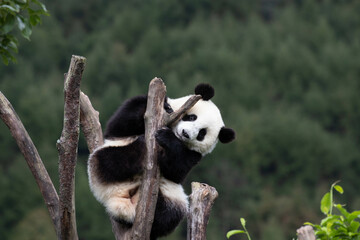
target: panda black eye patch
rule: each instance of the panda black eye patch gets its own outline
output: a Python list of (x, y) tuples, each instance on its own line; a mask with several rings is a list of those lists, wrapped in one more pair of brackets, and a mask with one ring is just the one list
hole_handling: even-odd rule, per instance
[(184, 121), (195, 121), (197, 118), (198, 117), (194, 114), (189, 114), (191, 115), (186, 115), (181, 119)]
[(196, 139), (199, 141), (205, 140), (204, 139), (207, 133), (207, 130), (204, 128), (200, 130)]

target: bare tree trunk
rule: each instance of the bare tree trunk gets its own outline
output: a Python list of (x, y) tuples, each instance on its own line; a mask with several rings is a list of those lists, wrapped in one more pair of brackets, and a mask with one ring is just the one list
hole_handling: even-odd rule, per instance
[(57, 235), (59, 235), (59, 216), (58, 212), (59, 202), (59, 198), (55, 188), (45, 167), (40, 157), (36, 148), (18, 116), (10, 103), (0, 91), (0, 117), (8, 127), (11, 133), (24, 157), (39, 187), (53, 223), (56, 231)]
[(75, 170), (77, 158), (77, 153), (80, 128), (80, 84), (85, 64), (85, 58), (73, 55), (71, 61), (68, 73), (67, 72), (64, 89), (65, 100), (64, 111), (64, 127), (60, 138), (57, 143), (57, 147), (59, 152), (59, 166), (60, 186), (59, 191), (60, 203), (59, 207), (60, 223), (60, 234), (59, 239), (64, 240), (77, 240), (78, 238), (76, 223), (75, 208)]
[(206, 229), (213, 204), (218, 195), (218, 193), (215, 188), (203, 183), (194, 182), (191, 184), (192, 188), (192, 193), (190, 196), (190, 207), (188, 215), (188, 219), (187, 240), (206, 240)]
[(160, 172), (157, 161), (157, 152), (158, 147), (156, 143), (155, 136), (156, 131), (162, 127), (164, 122), (164, 102), (166, 94), (166, 89), (162, 80), (158, 78), (155, 78), (150, 82), (148, 94), (147, 106), (144, 118), (145, 122), (145, 140), (146, 144), (145, 167), (142, 182), (140, 189), (140, 196), (136, 210), (136, 215), (132, 230), (132, 238), (130, 239), (146, 240), (150, 239), (150, 234), (152, 225), (158, 196)]

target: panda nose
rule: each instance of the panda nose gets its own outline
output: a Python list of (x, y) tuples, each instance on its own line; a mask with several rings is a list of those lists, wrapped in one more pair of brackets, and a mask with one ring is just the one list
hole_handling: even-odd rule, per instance
[(187, 132), (183, 129), (182, 132), (182, 134), (184, 137), (189, 139), (189, 136)]

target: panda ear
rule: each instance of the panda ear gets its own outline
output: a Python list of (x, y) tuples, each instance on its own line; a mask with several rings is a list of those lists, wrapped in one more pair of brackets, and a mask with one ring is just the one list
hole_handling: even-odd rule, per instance
[(236, 135), (234, 130), (230, 128), (222, 127), (219, 133), (219, 138), (220, 142), (224, 143), (228, 143), (234, 140), (235, 139), (235, 135)]
[(195, 89), (195, 94), (197, 95), (201, 95), (203, 100), (205, 100), (206, 101), (211, 99), (214, 95), (214, 89), (211, 85), (203, 83), (199, 84), (198, 84)]

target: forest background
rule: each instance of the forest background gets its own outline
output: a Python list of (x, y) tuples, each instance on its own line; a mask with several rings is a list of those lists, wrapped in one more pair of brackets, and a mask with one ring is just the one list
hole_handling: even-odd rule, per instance
[[(63, 118), (63, 74), (67, 71), (72, 54), (86, 56), (87, 62), (81, 88), (90, 98), (95, 108), (99, 111), (102, 126), (124, 100), (132, 96), (146, 93), (149, 81), (156, 76), (164, 79), (169, 97), (178, 97), (193, 93), (194, 87), (201, 82), (211, 83), (216, 91), (213, 101), (220, 107), (227, 126), (236, 129), (237, 141), (227, 145), (220, 145), (193, 170), (184, 185), (188, 194), (191, 181), (205, 182), (215, 187), (219, 193), (212, 212), (208, 229), (208, 240), (225, 239), (226, 231), (239, 227), (239, 217), (246, 217), (249, 233), (257, 240), (282, 240), (295, 238), (295, 232), (305, 221), (318, 222), (322, 217), (319, 207), (320, 198), (334, 181), (341, 180), (346, 193), (338, 201), (346, 203), (349, 210), (360, 209), (360, 25), (360, 1), (316, 0), (263, 0), (259, 1), (231, 0), (159, 0), (149, 1), (133, 0), (83, 1), (64, 0), (60, 1), (43, 1), (52, 16), (43, 18), (43, 24), (34, 29), (31, 41), (20, 40), (18, 64), (0, 65), (0, 89), (14, 106), (38, 149), (53, 180), (58, 187), (58, 157), (55, 144), (61, 133)], [(24, 240), (31, 239), (55, 239), (55, 234), (39, 191), (23, 158), (5, 125), (0, 122), (0, 239)], [(88, 153), (85, 141), (81, 137), (76, 175), (76, 211), (79, 236), (83, 240), (113, 239), (110, 223), (102, 207), (94, 198), (89, 190), (86, 169)], [(164, 239), (175, 240), (186, 239), (185, 222), (175, 233)]]

